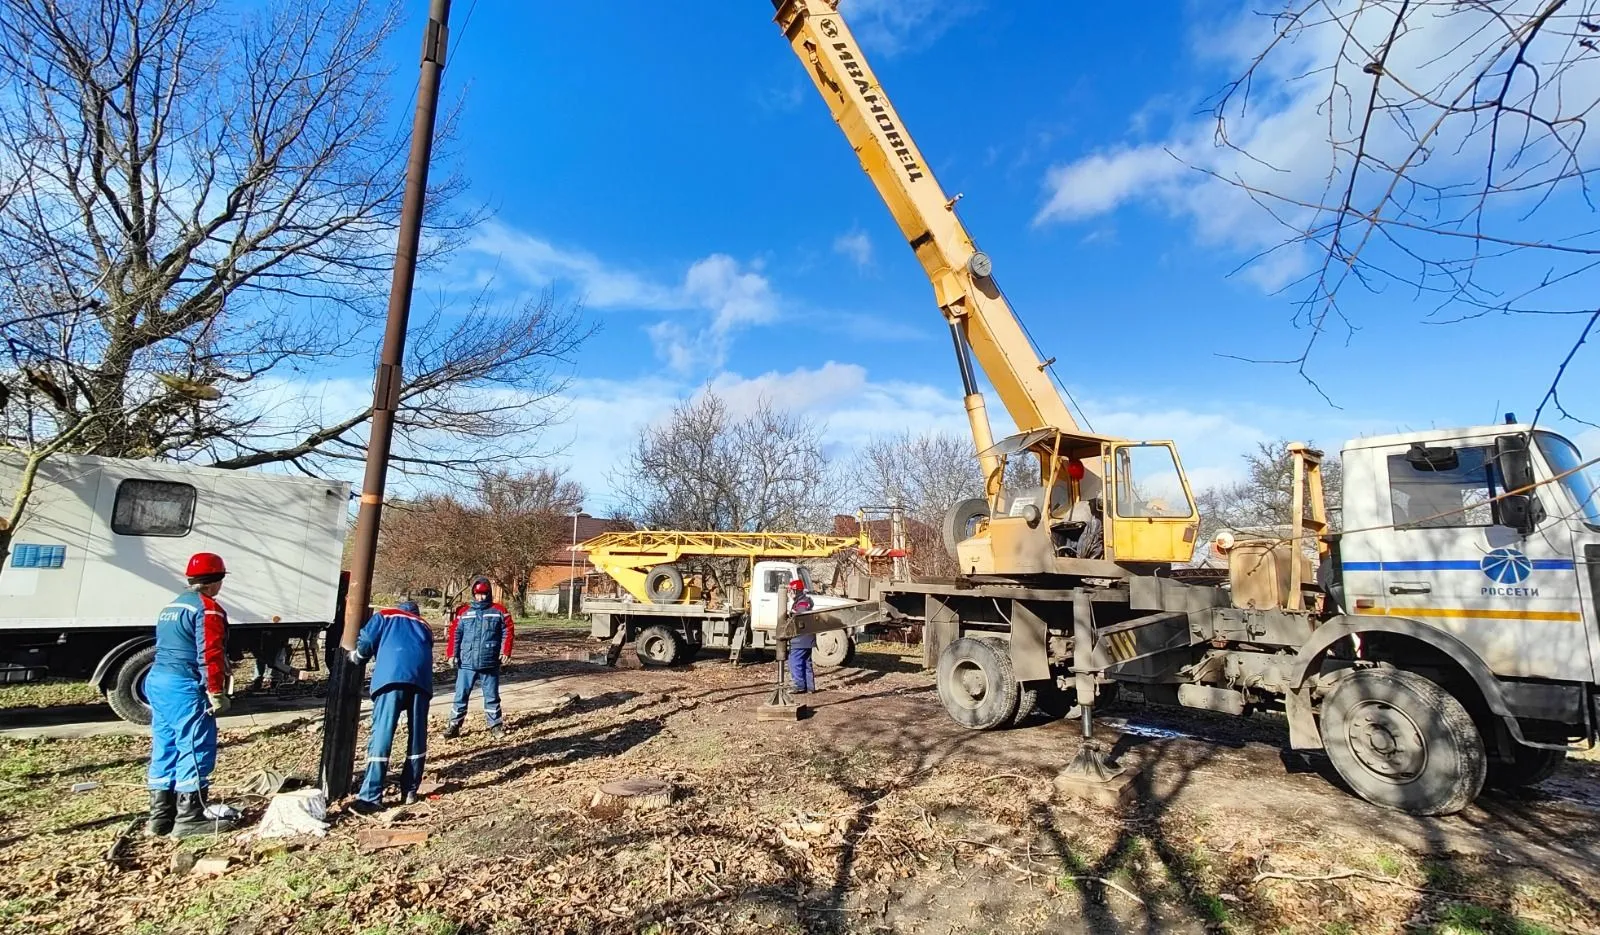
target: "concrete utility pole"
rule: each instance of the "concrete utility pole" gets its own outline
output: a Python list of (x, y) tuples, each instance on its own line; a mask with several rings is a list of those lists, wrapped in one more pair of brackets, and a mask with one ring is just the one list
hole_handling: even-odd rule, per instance
[(569, 551), (569, 572), (567, 617), (570, 622), (573, 617), (575, 594), (576, 565), (578, 522), (581, 510), (575, 510), (573, 517), (573, 527), (571, 547)]
[[(402, 364), (415, 275), (437, 107), (447, 46), (450, 0), (431, 0), (422, 48), (417, 97), (384, 337), (374, 384), (374, 401), (364, 481), (362, 486), (341, 643), (342, 650), (354, 650), (360, 629), (368, 617), (373, 571), (395, 417), (402, 383)], [(323, 788), (331, 800), (349, 793), (359, 709), (361, 668), (348, 663), (345, 652), (335, 653), (325, 714), (321, 775)]]

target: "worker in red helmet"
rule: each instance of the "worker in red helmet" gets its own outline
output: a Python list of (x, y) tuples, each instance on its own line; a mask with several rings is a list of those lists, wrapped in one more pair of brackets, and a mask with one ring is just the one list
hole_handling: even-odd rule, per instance
[[(788, 665), (793, 691), (797, 693), (810, 693), (816, 690), (813, 661), (812, 657), (816, 642), (815, 634), (807, 633), (790, 638), (789, 642)], [(813, 609), (814, 603), (807, 593), (804, 579), (798, 576), (789, 581), (790, 614), (807, 613)]]
[(498, 738), (505, 734), (498, 687), (501, 667), (510, 661), (514, 637), (514, 621), (508, 610), (493, 600), (492, 586), (488, 578), (480, 576), (472, 581), (470, 602), (459, 607), (451, 614), (447, 639), (447, 655), (450, 665), (458, 670), (452, 712), (443, 736), (450, 739), (457, 736), (465, 719), (473, 686), (482, 686), (484, 711), (491, 736)]
[(227, 614), (215, 599), (228, 572), (220, 555), (204, 552), (191, 556), (186, 569), (188, 588), (174, 598), (160, 613), (157, 620), (155, 658), (145, 682), (145, 693), (152, 711), (152, 750), (148, 778), (151, 810), (146, 830), (151, 834), (178, 837), (232, 831), (239, 814), (231, 808), (209, 802), (208, 789), (217, 754), (217, 716), (228, 709)]

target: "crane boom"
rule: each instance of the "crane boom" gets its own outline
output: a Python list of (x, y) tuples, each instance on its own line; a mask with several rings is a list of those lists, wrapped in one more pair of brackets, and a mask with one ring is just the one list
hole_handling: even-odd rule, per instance
[(1070, 433), (1078, 431), (1077, 424), (1057, 391), (1021, 325), (991, 276), (988, 257), (979, 251), (938, 181), (867, 63), (860, 47), (837, 10), (837, 0), (773, 0), (778, 24), (815, 83), (933, 285), (936, 300), (953, 332), (975, 442), (980, 452), (990, 448), (992, 438), (969, 360), (975, 356), (1020, 432), (1049, 427)]

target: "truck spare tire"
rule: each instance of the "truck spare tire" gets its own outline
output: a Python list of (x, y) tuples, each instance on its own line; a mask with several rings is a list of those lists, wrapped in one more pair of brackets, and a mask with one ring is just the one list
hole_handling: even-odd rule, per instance
[(681, 572), (673, 565), (662, 565), (654, 568), (647, 574), (646, 589), (652, 603), (674, 603), (682, 597), (684, 592), (684, 580)]
[(976, 521), (990, 517), (988, 502), (980, 498), (970, 498), (957, 503), (947, 511), (942, 529), (945, 547), (952, 558), (957, 557), (957, 544), (974, 535)]

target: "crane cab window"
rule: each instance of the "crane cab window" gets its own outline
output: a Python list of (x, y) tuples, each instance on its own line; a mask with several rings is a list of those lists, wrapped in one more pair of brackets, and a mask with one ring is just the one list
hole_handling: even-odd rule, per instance
[(187, 535), (192, 527), (197, 497), (196, 488), (187, 484), (160, 481), (131, 479), (119, 482), (116, 492), (111, 523), (113, 533), (124, 536), (179, 537)]
[(763, 587), (764, 593), (780, 593), (792, 578), (788, 570), (778, 569), (766, 571)]
[(1480, 527), (1495, 525), (1493, 502), (1500, 484), (1493, 463), (1493, 449), (1484, 446), (1455, 448), (1454, 466), (1445, 463), (1432, 465), (1404, 454), (1390, 455), (1387, 460), (1393, 523), (1397, 529)]
[(1120, 446), (1116, 450), (1116, 515), (1125, 518), (1177, 517), (1193, 516), (1194, 512), (1172, 449), (1164, 444)]

